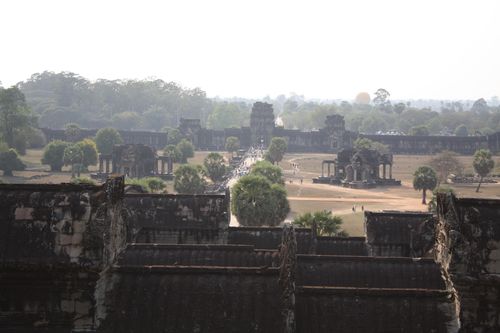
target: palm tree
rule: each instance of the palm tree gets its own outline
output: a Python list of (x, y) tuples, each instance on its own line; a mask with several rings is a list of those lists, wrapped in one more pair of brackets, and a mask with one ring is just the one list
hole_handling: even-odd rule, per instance
[(308, 212), (302, 215), (295, 218), (293, 224), (299, 227), (306, 227), (311, 228), (316, 225), (318, 235), (323, 236), (335, 236), (339, 235), (346, 236), (347, 234), (341, 230), (341, 226), (344, 220), (339, 216), (333, 215), (331, 211), (317, 211), (313, 213)]
[(422, 204), (426, 204), (426, 190), (432, 190), (436, 187), (437, 183), (437, 177), (435, 171), (431, 167), (425, 166), (421, 166), (414, 172), (413, 186), (415, 190), (422, 190)]

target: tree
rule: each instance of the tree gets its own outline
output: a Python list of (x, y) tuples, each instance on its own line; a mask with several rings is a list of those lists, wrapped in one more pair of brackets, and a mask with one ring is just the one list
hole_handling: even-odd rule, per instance
[(494, 162), (492, 158), (492, 155), (490, 151), (486, 149), (480, 149), (475, 152), (473, 162), (473, 167), (475, 171), (480, 177), (480, 181), (475, 191), (478, 192), (484, 177), (488, 175), (494, 167)]
[[(63, 161), (65, 165), (71, 165), (72, 174), (72, 178), (74, 178), (75, 174), (75, 170), (76, 172), (78, 177), (80, 177), (80, 167), (82, 163), (83, 159), (83, 151), (76, 143), (65, 148), (63, 156)], [(74, 169), (76, 168), (77, 170)]]
[(99, 153), (104, 154), (112, 154), (113, 146), (117, 144), (121, 144), (123, 141), (120, 134), (116, 129), (112, 128), (104, 128), (99, 130), (96, 134), (95, 140)]
[(396, 104), (395, 104), (393, 109), (395, 113), (397, 113), (399, 115), (403, 113), (403, 112), (406, 108), (406, 104), (401, 102)]
[(339, 216), (332, 215), (332, 212), (324, 210), (325, 211), (317, 211), (313, 213), (308, 212), (299, 216), (295, 217), (293, 224), (299, 227), (313, 228), (313, 226), (316, 226), (317, 234), (321, 236), (330, 236), (347, 235), (341, 231), (341, 226), (344, 220)]
[(167, 143), (171, 145), (176, 145), (179, 143), (182, 138), (182, 136), (179, 130), (178, 129), (169, 127), (165, 127), (163, 130), (167, 133)]
[(74, 123), (68, 123), (65, 127), (65, 136), (67, 141), (71, 142), (75, 142), (80, 138), (81, 134), (81, 129), (79, 125)]
[(488, 112), (488, 105), (485, 99), (484, 98), (480, 98), (473, 103), (471, 110), (472, 111), (476, 113), (483, 113)]
[(164, 181), (161, 178), (157, 177), (145, 177), (147, 178), (143, 178), (143, 179), (147, 184), (151, 191), (152, 192), (158, 192), (167, 193), (165, 189), (166, 189), (166, 185)]
[(222, 130), (226, 128), (239, 127), (249, 122), (250, 110), (249, 105), (245, 103), (229, 102), (215, 102), (215, 103), (212, 113), (208, 116), (207, 123), (207, 128)]
[(283, 174), (282, 169), (279, 167), (274, 165), (267, 161), (257, 161), (252, 168), (250, 174), (258, 176), (261, 176), (265, 178), (273, 184), (279, 184), (284, 185)]
[(207, 174), (210, 179), (214, 182), (221, 181), (227, 170), (226, 164), (225, 166), (224, 161), (223, 156), (218, 153), (212, 152), (205, 157), (204, 162), (204, 166)]
[(427, 126), (423, 125), (418, 125), (420, 126), (415, 126), (411, 127), (409, 131), (409, 135), (414, 136), (429, 136), (429, 129)]
[(20, 160), (18, 155), (16, 151), (12, 148), (4, 152), (0, 152), (0, 169), (4, 171), (3, 172), (4, 176), (13, 176), (12, 171), (21, 171), (25, 169), (25, 167), (24, 163)]
[(45, 147), (41, 163), (50, 165), (50, 167), (52, 172), (60, 172), (64, 163), (63, 158), (65, 149), (71, 144), (64, 141), (56, 140), (51, 142)]
[(137, 113), (128, 111), (116, 114), (112, 116), (111, 120), (114, 126), (115, 126), (119, 129), (125, 130), (129, 130), (137, 128), (139, 128), (141, 123), (141, 118)]
[(289, 204), (286, 195), (286, 190), (281, 186), (277, 184), (272, 185), (267, 179), (261, 176), (252, 175), (248, 175), (240, 178), (232, 189), (232, 201), (231, 203), (232, 209), (240, 224), (246, 226), (254, 226), (267, 225), (274, 226), (279, 224), (283, 221), (290, 210)]
[(438, 178), (439, 183), (444, 182), (446, 183), (449, 175), (453, 173), (454, 174), (461, 174), (463, 170), (463, 166), (456, 156), (459, 156), (455, 153), (450, 151), (443, 151), (430, 160), (429, 165), (436, 171)]
[(425, 166), (421, 166), (414, 172), (413, 186), (415, 190), (422, 190), (422, 204), (426, 204), (426, 190), (432, 190), (436, 187), (437, 183), (437, 177), (435, 171), (431, 167)]
[(277, 163), (278, 163), (282, 160), (287, 149), (287, 144), (285, 139), (281, 137), (273, 137), (270, 144), (268, 148), (268, 151), (266, 157), (272, 164)]
[(88, 168), (91, 165), (96, 165), (97, 163), (98, 156), (96, 143), (91, 139), (84, 139), (84, 140), (77, 142), (76, 145), (78, 145), (82, 151), (83, 155), (82, 164), (84, 168)]
[(176, 147), (179, 151), (181, 154), (181, 163), (187, 163), (187, 159), (193, 157), (194, 155), (194, 147), (192, 143), (188, 140), (186, 139), (182, 139), (177, 145)]
[(167, 145), (164, 149), (164, 156), (170, 157), (171, 158), (173, 163), (176, 163), (181, 162), (182, 158), (182, 154), (179, 150), (175, 145), (169, 144), (171, 145)]
[(380, 88), (374, 93), (375, 97), (373, 100), (373, 101), (375, 104), (380, 106), (385, 104), (390, 96), (390, 93), (386, 90), (382, 88)]
[(14, 141), (16, 135), (23, 129), (34, 125), (35, 119), (32, 114), (26, 103), (24, 94), (16, 87), (12, 87), (7, 89), (0, 88), (0, 133), (4, 141), (6, 142), (8, 146), (12, 148), (16, 146)]
[(231, 136), (226, 138), (225, 146), (226, 152), (227, 150), (230, 154), (231, 152), (231, 156), (234, 156), (234, 152), (236, 152), (240, 147), (240, 142), (238, 138), (233, 136)]
[(455, 128), (454, 134), (457, 136), (468, 136), (468, 130), (466, 126), (467, 125), (461, 124)]
[(196, 166), (190, 165), (182, 165), (175, 171), (174, 176), (175, 174), (174, 188), (178, 193), (183, 194), (202, 194), (205, 189), (206, 183), (203, 177), (201, 168)]
[(375, 150), (379, 152), (381, 154), (385, 154), (389, 152), (389, 148), (388, 146), (376, 141), (371, 140), (371, 139), (359, 137), (354, 142), (354, 147), (356, 150), (369, 149)]

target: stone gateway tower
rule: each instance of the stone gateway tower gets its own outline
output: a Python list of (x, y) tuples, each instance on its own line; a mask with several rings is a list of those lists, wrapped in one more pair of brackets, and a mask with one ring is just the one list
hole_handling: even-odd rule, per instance
[[(332, 115), (328, 115), (326, 118), (324, 131), (326, 132), (325, 138), (328, 140), (322, 144), (328, 147), (331, 152), (336, 152), (341, 149), (346, 147), (345, 137), (345, 122), (343, 116), (336, 114)], [(348, 146), (351, 143), (347, 142)]]
[(272, 138), (275, 127), (275, 122), (272, 104), (270, 104), (263, 102), (255, 102), (252, 108), (250, 119), (251, 143), (255, 146), (264, 145), (264, 148), (268, 146)]

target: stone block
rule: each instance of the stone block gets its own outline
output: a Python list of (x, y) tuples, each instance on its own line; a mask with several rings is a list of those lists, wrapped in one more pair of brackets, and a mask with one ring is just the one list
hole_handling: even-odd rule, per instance
[(72, 244), (75, 245), (80, 245), (82, 242), (83, 238), (83, 234), (81, 233), (74, 233), (72, 236)]
[(67, 245), (71, 245), (73, 241), (73, 239), (72, 241), (73, 235), (61, 234), (59, 234), (59, 245), (63, 246)]
[(33, 216), (32, 214), (34, 210), (34, 208), (30, 207), (17, 207), (15, 211), (15, 220), (33, 220)]
[(74, 302), (73, 300), (61, 300), (61, 310), (64, 312), (72, 313), (75, 311), (75, 307)]
[(92, 308), (92, 306), (91, 302), (87, 301), (76, 301), (74, 302), (75, 306), (75, 312), (79, 315), (87, 315), (91, 312)]
[(73, 224), (73, 232), (76, 233), (81, 233), (85, 232), (86, 228), (86, 225), (84, 221), (74, 221)]
[(73, 245), (75, 246), (71, 246), (69, 250), (69, 255), (71, 259), (71, 262), (78, 262), (78, 258), (79, 258), (81, 254), (83, 249), (82, 246), (77, 246)]

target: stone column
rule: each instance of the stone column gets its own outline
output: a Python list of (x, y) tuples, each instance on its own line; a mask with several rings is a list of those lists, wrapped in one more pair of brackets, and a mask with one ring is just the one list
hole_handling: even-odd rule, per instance
[(328, 173), (328, 177), (332, 176), (331, 175), (330, 163), (328, 163), (327, 166)]
[(102, 156), (99, 156), (99, 173), (102, 173), (103, 171), (103, 160)]
[(386, 179), (386, 165), (384, 162), (383, 167), (383, 179)]
[(393, 178), (392, 175), (392, 164), (390, 164), (389, 167), (389, 178), (392, 179)]
[(105, 170), (107, 174), (111, 171), (109, 171), (110, 166), (110, 162), (108, 158), (106, 158), (105, 165)]
[(165, 161), (163, 160), (161, 160), (161, 173), (162, 175), (165, 174)]
[(173, 172), (173, 162), (171, 158), (169, 158), (167, 162), (167, 166), (168, 168), (167, 172), (168, 174), (172, 174)]
[(324, 177), (324, 163), (322, 163), (322, 170), (321, 177)]
[(357, 169), (355, 168), (353, 168), (353, 181), (357, 181)]

